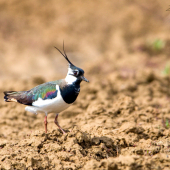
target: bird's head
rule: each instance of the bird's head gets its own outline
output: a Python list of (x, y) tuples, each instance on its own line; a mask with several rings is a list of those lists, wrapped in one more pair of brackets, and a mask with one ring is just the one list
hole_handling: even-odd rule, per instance
[(89, 82), (84, 76), (84, 70), (80, 68), (77, 67), (71, 63), (66, 54), (64, 49), (64, 45), (63, 43), (63, 48), (64, 54), (57, 48), (55, 47), (64, 57), (68, 62), (68, 63), (69, 64), (68, 71), (67, 75), (65, 79), (68, 84), (71, 84), (75, 82), (75, 83), (79, 83), (83, 80), (84, 81)]

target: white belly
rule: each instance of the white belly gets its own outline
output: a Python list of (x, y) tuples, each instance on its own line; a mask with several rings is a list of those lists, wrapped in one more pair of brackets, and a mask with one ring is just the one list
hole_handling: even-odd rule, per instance
[(34, 106), (28, 106), (24, 109), (27, 111), (29, 111), (33, 113), (37, 113), (42, 112), (46, 113), (46, 114), (51, 112), (58, 113), (59, 113), (64, 110), (68, 108), (71, 104), (67, 104), (63, 99), (60, 93), (59, 87), (60, 86), (56, 85), (56, 90), (58, 90), (57, 95), (57, 97), (52, 99), (48, 99), (44, 100), (40, 98), (37, 98), (39, 99), (31, 104)]

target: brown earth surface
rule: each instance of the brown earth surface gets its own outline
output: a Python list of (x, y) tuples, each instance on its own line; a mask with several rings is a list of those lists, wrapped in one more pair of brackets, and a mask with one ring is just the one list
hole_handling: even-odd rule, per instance
[[(0, 5), (0, 74), (1, 78), (0, 87), (0, 169), (4, 170), (25, 169), (40, 169), (73, 170), (81, 169), (110, 170), (140, 170), (145, 169), (166, 170), (170, 169), (170, 33), (170, 11), (166, 11), (170, 4), (166, 1), (135, 1), (131, 0), (123, 1), (82, 1), (57, 1), (53, 0), (47, 1), (38, 0), (22, 1), (15, 0), (11, 1), (1, 0)], [(67, 63), (63, 58), (52, 46), (56, 46), (61, 49), (63, 41), (69, 58), (75, 65), (84, 69), (86, 78), (90, 80), (90, 83), (82, 82), (79, 97), (73, 105), (59, 115), (60, 126), (68, 133), (63, 135), (54, 123), (55, 113), (48, 114), (48, 134), (44, 133), (44, 114), (35, 115), (24, 110), (25, 106), (17, 103), (5, 103), (3, 99), (3, 90), (28, 90), (42, 83), (62, 78), (67, 74)]]

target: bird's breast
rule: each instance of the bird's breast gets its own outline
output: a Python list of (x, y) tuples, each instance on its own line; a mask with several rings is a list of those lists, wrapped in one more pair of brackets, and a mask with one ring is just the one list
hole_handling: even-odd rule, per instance
[(61, 88), (60, 89), (61, 95), (63, 99), (67, 104), (71, 104), (72, 103), (76, 100), (78, 95), (80, 91), (80, 86), (78, 85), (67, 85)]

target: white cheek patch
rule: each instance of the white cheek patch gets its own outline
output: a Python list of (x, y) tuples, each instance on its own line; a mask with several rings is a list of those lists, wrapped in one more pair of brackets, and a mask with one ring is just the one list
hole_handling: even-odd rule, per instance
[(77, 78), (71, 75), (67, 75), (65, 79), (65, 81), (69, 84), (71, 84), (77, 80)]
[(68, 68), (68, 72), (66, 77), (65, 80), (68, 84), (71, 84), (77, 80), (78, 79), (74, 76), (69, 74), (74, 74), (71, 68)]
[(71, 68), (68, 68), (68, 71), (67, 76), (69, 74), (73, 74), (73, 72)]

